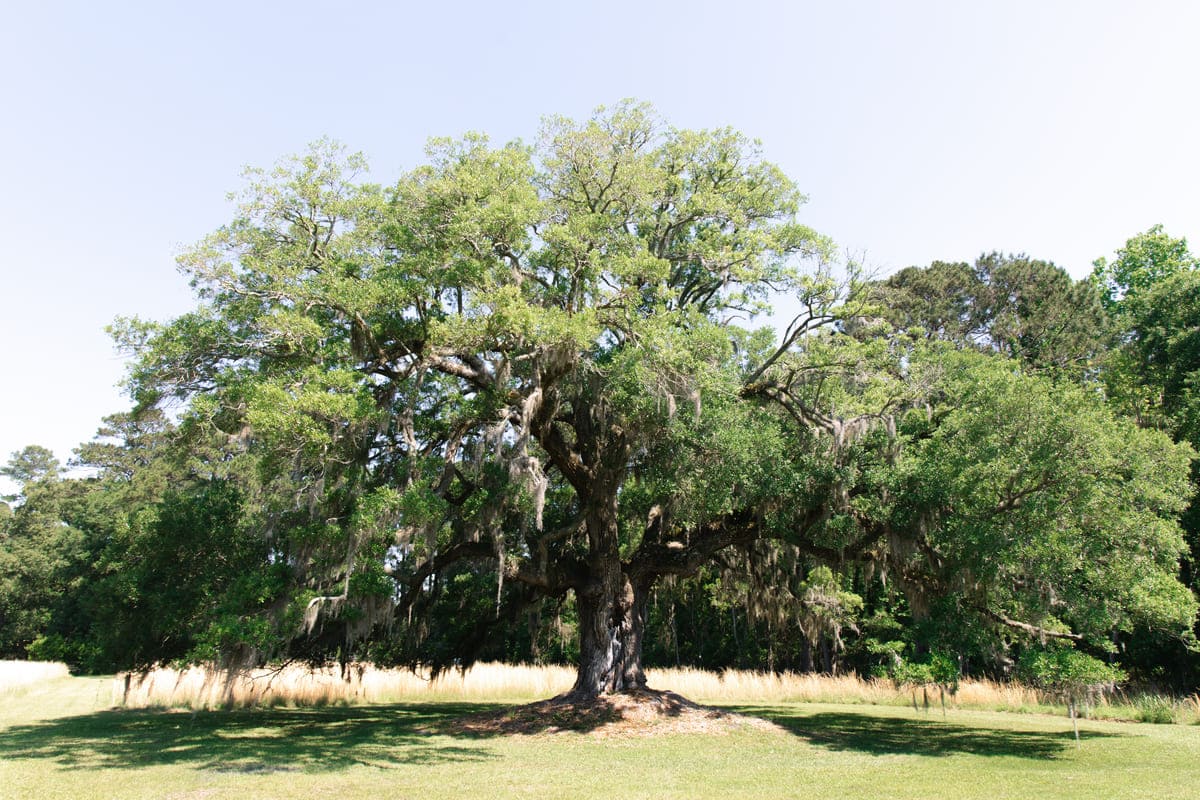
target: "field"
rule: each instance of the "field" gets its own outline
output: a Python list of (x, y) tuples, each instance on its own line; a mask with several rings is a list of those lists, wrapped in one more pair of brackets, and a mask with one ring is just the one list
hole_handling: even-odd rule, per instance
[(714, 733), (639, 734), (604, 729), (499, 736), (450, 734), (438, 727), (447, 721), (502, 705), (444, 690), (429, 700), (409, 699), (371, 704), (189, 710), (174, 708), (113, 709), (113, 678), (75, 678), (53, 671), (0, 685), (0, 798), (272, 798), (613, 797), (634, 798), (759, 797), (1148, 798), (1193, 797), (1200, 782), (1200, 726), (1081, 721), (1082, 743), (1077, 748), (1065, 717), (952, 708), (915, 713), (911, 706), (782, 702), (765, 703), (728, 696), (715, 699), (721, 706), (773, 722), (773, 727), (746, 724)]

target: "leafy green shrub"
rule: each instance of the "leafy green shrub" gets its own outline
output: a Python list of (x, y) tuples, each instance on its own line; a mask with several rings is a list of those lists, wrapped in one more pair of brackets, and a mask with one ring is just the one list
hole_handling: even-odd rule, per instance
[(950, 655), (940, 652), (934, 652), (927, 663), (911, 662), (897, 658), (891, 669), (891, 677), (899, 689), (910, 688), (913, 692), (913, 707), (917, 709), (916, 690), (920, 689), (923, 695), (925, 710), (929, 707), (928, 692), (930, 687), (936, 687), (939, 691), (943, 713), (945, 715), (945, 697), (948, 692), (952, 696), (957, 692), (960, 674), (957, 661)]
[(97, 648), (85, 642), (73, 641), (54, 632), (36, 637), (27, 647), (27, 656), (32, 661), (61, 662), (67, 664), (73, 672), (86, 671), (92, 667), (98, 656)]
[(1135, 700), (1136, 718), (1141, 722), (1156, 724), (1173, 724), (1176, 720), (1176, 704), (1171, 698), (1158, 695), (1143, 695)]

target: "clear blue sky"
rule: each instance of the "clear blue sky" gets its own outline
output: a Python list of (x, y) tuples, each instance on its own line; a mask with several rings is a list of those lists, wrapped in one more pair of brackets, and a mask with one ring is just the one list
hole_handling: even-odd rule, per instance
[(166, 319), (190, 307), (189, 289), (174, 269), (174, 254), (227, 220), (242, 165), (267, 165), (326, 133), (367, 154), (380, 181), (420, 162), (425, 138), (481, 129), (498, 141), (532, 137), (543, 114), (586, 115), (593, 106), (631, 96), (652, 102), (668, 122), (681, 127), (733, 126), (763, 140), (766, 152), (811, 196), (802, 219), (883, 272), (936, 259), (970, 260), (984, 250), (1027, 252), (1083, 276), (1092, 262), (1156, 222), (1200, 245), (1199, 3), (1180, 2), (652, 2), (266, 3), (63, 3), (10, 3), (0, 30), (0, 325), (4, 376), (0, 398), (0, 458), (28, 443), (45, 444), (63, 458), (94, 433), (101, 417), (128, 405), (116, 385), (124, 369), (102, 329), (117, 314)]

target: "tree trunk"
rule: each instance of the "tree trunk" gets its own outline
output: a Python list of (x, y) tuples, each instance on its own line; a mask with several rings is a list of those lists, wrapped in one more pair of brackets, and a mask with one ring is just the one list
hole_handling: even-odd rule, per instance
[(577, 597), (580, 635), (580, 659), (576, 682), (570, 694), (574, 700), (588, 700), (606, 694), (645, 688), (646, 680), (641, 663), (647, 592), (637, 591), (627, 577), (621, 573), (617, 592), (589, 593)]
[(813, 649), (811, 641), (807, 636), (802, 636), (802, 671), (807, 674), (812, 674), (815, 670), (813, 655)]
[(676, 603), (672, 598), (671, 605), (670, 617), (669, 619), (671, 639), (674, 651), (676, 664), (676, 668), (680, 667), (681, 663), (676, 614)]
[(1073, 726), (1074, 736), (1077, 747), (1077, 750), (1080, 746), (1080, 740), (1076, 710), (1076, 705), (1074, 699), (1068, 699), (1068, 705), (1069, 713)]
[(580, 638), (580, 659), (576, 683), (569, 694), (574, 701), (589, 700), (605, 694), (645, 688), (646, 680), (641, 664), (644, 627), (650, 582), (636, 586), (623, 571), (619, 555), (615, 496), (613, 501), (589, 515), (588, 523), (591, 555), (589, 559), (590, 579), (585, 588), (577, 592)]

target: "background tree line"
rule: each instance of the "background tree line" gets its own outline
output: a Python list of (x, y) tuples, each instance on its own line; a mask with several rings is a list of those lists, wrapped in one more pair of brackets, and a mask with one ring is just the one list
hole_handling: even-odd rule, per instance
[[(642, 107), (622, 107), (582, 123), (552, 118), (537, 145), (491, 148), (482, 137), (432, 143), (430, 162), (387, 189), (354, 180), (363, 164), (326, 143), (275, 171), (253, 173), (235, 220), (182, 257), (202, 303), (197, 311), (164, 325), (124, 319), (114, 330), (137, 357), (130, 379), (137, 406), (113, 417), (73, 460), (89, 477), (65, 479), (50, 453), (34, 445), (13, 455), (3, 472), (22, 488), (0, 511), (0, 656), (57, 659), (97, 672), (181, 659), (241, 663), (292, 658), (454, 666), (479, 658), (579, 663), (582, 695), (637, 685), (643, 664), (886, 673), (950, 657), (964, 673), (1009, 676), (1024, 653), (1066, 646), (1121, 665), (1142, 682), (1183, 691), (1200, 685), (1200, 661), (1194, 657), (1197, 417), (1193, 392), (1200, 271), (1185, 242), (1152, 227), (1077, 282), (1052, 263), (993, 252), (974, 262), (911, 267), (883, 280), (832, 277), (827, 240), (793, 221), (802, 196), (737, 133), (664, 130)], [(763, 310), (776, 291), (798, 298), (801, 311), (783, 335), (736, 322)]]

